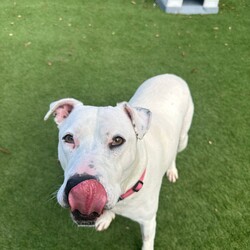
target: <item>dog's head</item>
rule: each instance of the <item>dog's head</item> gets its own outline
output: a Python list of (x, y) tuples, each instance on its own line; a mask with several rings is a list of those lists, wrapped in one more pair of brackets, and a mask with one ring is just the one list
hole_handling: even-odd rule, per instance
[(149, 128), (151, 113), (148, 109), (131, 107), (128, 103), (124, 102), (119, 104), (115, 107), (100, 107), (86, 106), (79, 101), (71, 98), (67, 98), (52, 103), (49, 110), (44, 119), (46, 120), (50, 115), (54, 114), (54, 119), (59, 129), (59, 137), (58, 152), (59, 160), (64, 171), (64, 181), (57, 194), (57, 200), (62, 207), (69, 207), (74, 221), (80, 225), (92, 225), (95, 221), (97, 217), (101, 215), (104, 209), (112, 209), (116, 204), (121, 194), (123, 193), (129, 178), (133, 175), (134, 169), (139, 162), (140, 148), (138, 145), (146, 133)]

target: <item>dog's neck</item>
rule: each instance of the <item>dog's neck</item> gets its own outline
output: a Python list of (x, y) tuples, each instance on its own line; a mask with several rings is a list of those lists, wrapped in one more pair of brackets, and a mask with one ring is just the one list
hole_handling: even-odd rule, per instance
[[(130, 166), (130, 170), (132, 170), (127, 178), (123, 181), (122, 186), (122, 196), (124, 195), (130, 190), (139, 182), (142, 181), (143, 183), (146, 172), (147, 164), (147, 158), (144, 157), (148, 154), (145, 153), (145, 149), (143, 141), (139, 140), (137, 142), (137, 152), (136, 156), (137, 156), (133, 164), (133, 165)], [(137, 189), (141, 189), (143, 187), (139, 184), (137, 188)], [(141, 160), (144, 158), (145, 158), (143, 161)]]

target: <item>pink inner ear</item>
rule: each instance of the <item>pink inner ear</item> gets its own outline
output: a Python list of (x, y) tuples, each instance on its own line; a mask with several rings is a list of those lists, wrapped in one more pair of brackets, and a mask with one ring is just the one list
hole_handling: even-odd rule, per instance
[(68, 117), (71, 112), (73, 108), (72, 106), (68, 104), (64, 104), (64, 105), (59, 106), (54, 113), (56, 123), (58, 124), (62, 122), (62, 121)]

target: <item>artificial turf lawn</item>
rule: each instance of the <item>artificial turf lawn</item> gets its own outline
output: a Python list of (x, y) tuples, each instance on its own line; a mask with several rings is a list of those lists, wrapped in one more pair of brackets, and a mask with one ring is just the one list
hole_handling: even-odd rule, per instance
[(52, 120), (44, 124), (43, 119), (50, 102), (63, 97), (75, 97), (90, 105), (114, 105), (118, 102), (129, 99), (141, 82), (152, 76), (163, 73), (174, 73), (184, 78), (189, 84), (195, 104), (195, 112), (188, 148), (180, 154), (177, 161), (180, 178), (176, 184), (171, 184), (164, 179), (160, 199), (155, 249), (250, 249), (250, 175), (249, 166), (250, 138), (249, 134), (250, 74), (249, 43), (250, 33), (249, 2), (245, 0), (221, 1), (219, 15), (196, 16), (168, 15), (153, 5), (153, 1), (134, 1), (114, 0), (110, 1), (56, 0), (30, 0), (14, 1), (0, 0), (0, 110), (1, 114), (0, 129), (0, 168), (0, 249), (140, 249), (141, 238), (138, 224), (118, 216), (107, 231), (98, 234), (94, 229), (77, 228), (71, 221), (67, 211), (58, 206), (53, 194), (62, 183), (63, 174), (57, 162), (57, 130)]

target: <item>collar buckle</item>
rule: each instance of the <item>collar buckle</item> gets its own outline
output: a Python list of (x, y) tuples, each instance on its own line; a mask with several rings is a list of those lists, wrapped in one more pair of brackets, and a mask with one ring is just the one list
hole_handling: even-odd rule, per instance
[(139, 192), (143, 185), (144, 184), (143, 181), (139, 180), (138, 180), (136, 184), (132, 187), (132, 190), (135, 192)]

